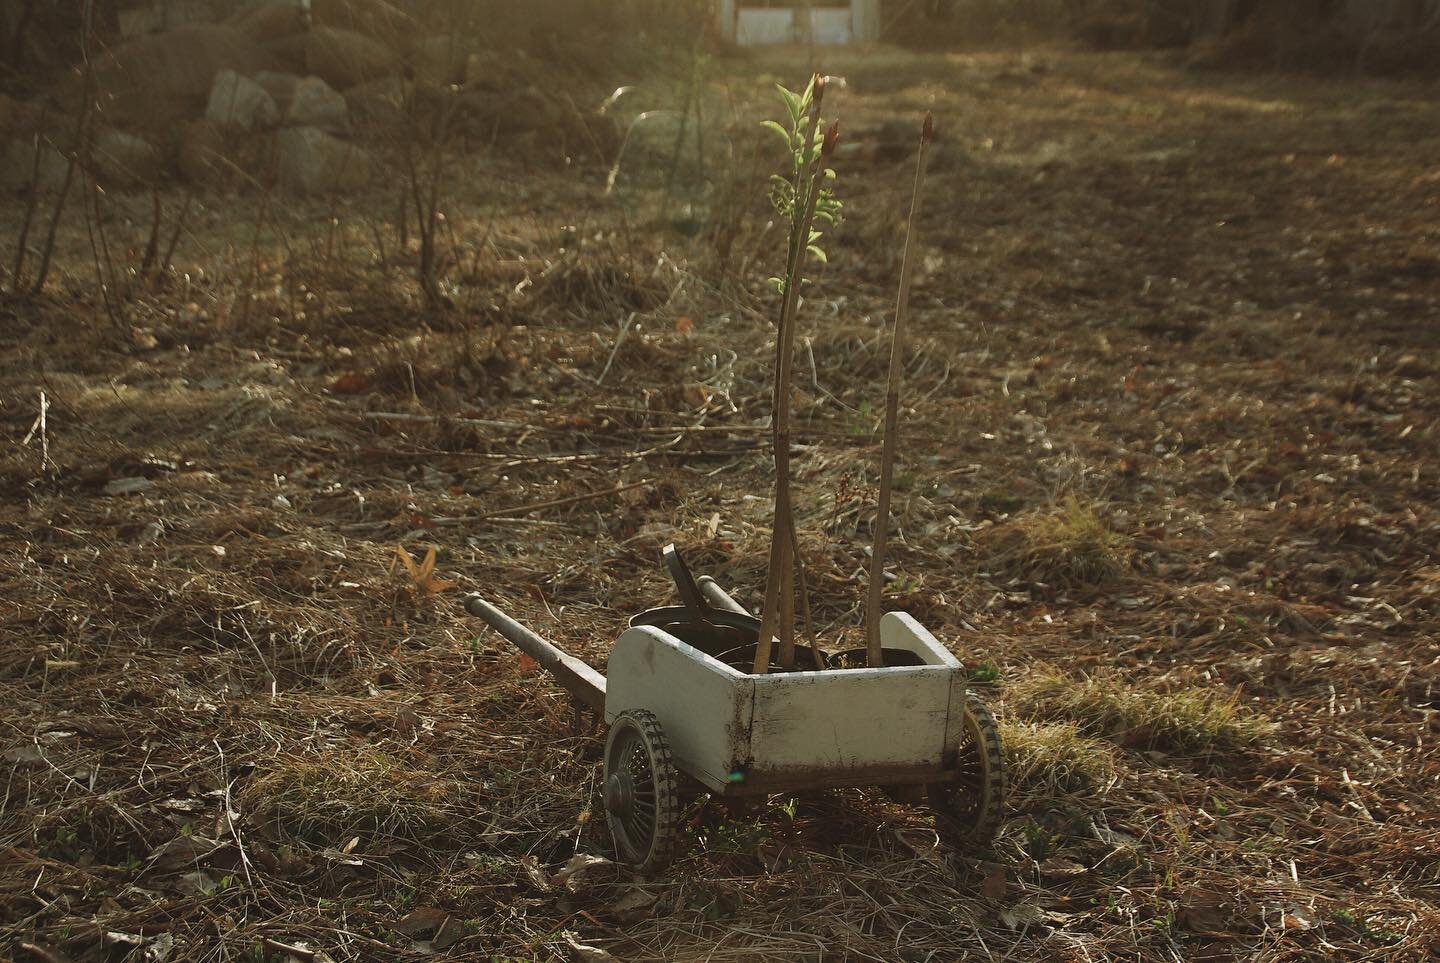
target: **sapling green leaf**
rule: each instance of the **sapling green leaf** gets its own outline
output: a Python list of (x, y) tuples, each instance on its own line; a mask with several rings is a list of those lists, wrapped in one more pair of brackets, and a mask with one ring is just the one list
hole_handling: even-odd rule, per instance
[(804, 97), (791, 91), (783, 85), (776, 85), (787, 107), (793, 125), (798, 127), (805, 109), (805, 101), (809, 96), (809, 90)]
[[(823, 235), (812, 227), (818, 217), (833, 225), (841, 206), (828, 185), (835, 177), (822, 163), (833, 152), (839, 129), (833, 123), (827, 131), (821, 123), (820, 108), (824, 92), (824, 79), (816, 74), (802, 96), (780, 87), (792, 123), (786, 141), (790, 154), (791, 177), (771, 177), (770, 200), (778, 215), (789, 221), (785, 273), (773, 279), (783, 301), (777, 331), (773, 431), (775, 467), (775, 507), (765, 598), (756, 653), (752, 671), (757, 674), (768, 672), (774, 630), (779, 629), (781, 666), (795, 666), (794, 624), (796, 575), (808, 626), (809, 610), (803, 567), (800, 560), (789, 481), (789, 435), (795, 318), (807, 255), (824, 264), (828, 258), (817, 242)], [(766, 127), (780, 128), (779, 123), (767, 122)]]
[(762, 126), (775, 132), (782, 140), (788, 149), (792, 148), (793, 144), (793, 134), (777, 122), (772, 120), (767, 120), (762, 123)]

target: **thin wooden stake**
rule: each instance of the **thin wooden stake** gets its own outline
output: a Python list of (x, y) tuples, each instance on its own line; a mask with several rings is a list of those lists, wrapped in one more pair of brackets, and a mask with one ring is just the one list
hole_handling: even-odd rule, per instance
[(898, 442), (898, 420), (899, 398), (904, 371), (905, 335), (916, 227), (925, 175), (928, 147), (933, 138), (933, 119), (928, 111), (923, 123), (918, 152), (913, 190), (903, 254), (889, 367), (880, 484), (874, 534), (866, 617), (867, 664), (872, 667), (883, 666), (883, 655), (879, 631), (894, 463)]

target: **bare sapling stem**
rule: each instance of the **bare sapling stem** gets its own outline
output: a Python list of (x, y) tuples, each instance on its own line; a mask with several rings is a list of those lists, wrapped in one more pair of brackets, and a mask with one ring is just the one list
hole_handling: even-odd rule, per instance
[(153, 268), (158, 257), (162, 224), (163, 209), (158, 187), (152, 187), (152, 219), (151, 228), (140, 266), (140, 272), (147, 275)]
[(89, 124), (95, 100), (94, 70), (90, 55), (92, 36), (89, 5), (87, 3), (83, 25), (82, 42), (83, 73), (82, 78), (82, 103), (77, 116), (65, 175), (56, 198), (41, 251), (40, 260), (31, 293), (37, 296), (42, 293), (49, 274), (60, 221), (63, 214), (77, 167), (89, 134)]
[(174, 255), (182, 232), (185, 226), (194, 196), (193, 188), (188, 188), (185, 195), (161, 264), (161, 272), (165, 273), (169, 271), (172, 265)]
[(10, 289), (12, 293), (18, 293), (22, 285), (22, 271), (27, 252), (28, 238), (39, 200), (40, 186), (40, 163), (44, 145), (39, 134), (33, 137), (33, 153), (29, 187), (27, 193), (26, 206), (19, 233), (11, 276)]
[[(833, 148), (834, 136), (827, 135), (820, 151), (813, 151), (824, 90), (824, 80), (817, 75), (812, 81), (812, 100), (801, 146), (804, 151), (795, 176), (793, 202), (802, 205), (793, 216), (780, 320), (777, 329), (777, 356), (772, 420), (775, 469), (775, 503), (767, 583), (756, 655), (752, 670), (757, 675), (768, 671), (775, 629), (781, 628), (781, 665), (794, 665), (793, 568), (799, 558), (792, 552), (793, 506), (789, 482), (791, 382), (794, 348), (794, 318), (798, 304), (800, 275), (821, 190), (823, 162)], [(790, 597), (788, 605), (783, 601), (787, 593)]]
[(879, 628), (884, 582), (884, 571), (895, 460), (898, 443), (898, 418), (900, 393), (903, 382), (906, 326), (917, 221), (920, 209), (929, 146), (933, 138), (933, 118), (927, 111), (920, 136), (912, 196), (903, 251), (888, 376), (880, 482), (874, 532), (866, 617), (867, 663), (871, 668), (884, 665)]

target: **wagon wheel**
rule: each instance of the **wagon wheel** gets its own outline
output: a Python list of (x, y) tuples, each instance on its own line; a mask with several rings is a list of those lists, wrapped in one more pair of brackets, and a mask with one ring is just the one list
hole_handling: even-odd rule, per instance
[(679, 809), (678, 778), (669, 745), (655, 716), (648, 711), (633, 710), (620, 714), (611, 727), (607, 738), (604, 760), (604, 802), (608, 822), (620, 859), (643, 873), (654, 873), (664, 869), (672, 857)]
[(937, 827), (943, 840), (958, 847), (968, 844), (986, 844), (993, 839), (999, 828), (1003, 815), (1006, 781), (998, 726), (991, 712), (976, 694), (967, 692), (962, 720), (962, 740), (959, 750), (955, 775), (951, 781), (929, 785), (930, 804), (936, 811)]

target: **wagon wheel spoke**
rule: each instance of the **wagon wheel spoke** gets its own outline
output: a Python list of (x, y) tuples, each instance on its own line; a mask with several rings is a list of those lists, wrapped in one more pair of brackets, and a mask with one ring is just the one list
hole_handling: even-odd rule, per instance
[(604, 799), (607, 817), (620, 859), (647, 873), (657, 872), (667, 864), (671, 856), (679, 807), (677, 789), (678, 779), (667, 740), (653, 714), (639, 709), (620, 714), (612, 727), (606, 744), (604, 778)]
[(930, 786), (931, 805), (936, 811), (938, 828), (943, 839), (957, 846), (987, 844), (998, 830), (1003, 814), (1006, 781), (998, 727), (993, 716), (981, 700), (972, 693), (967, 693), (957, 762), (950, 780)]

